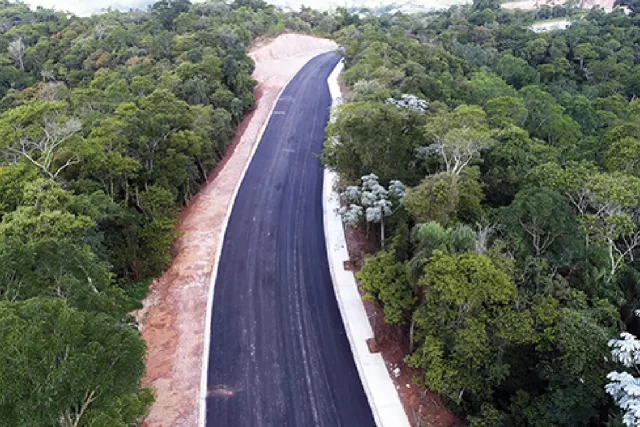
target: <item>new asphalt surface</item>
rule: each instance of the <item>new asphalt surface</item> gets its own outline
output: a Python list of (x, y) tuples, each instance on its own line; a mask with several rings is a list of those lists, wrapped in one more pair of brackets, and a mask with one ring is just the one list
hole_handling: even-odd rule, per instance
[(214, 291), (208, 371), (206, 427), (233, 426), (290, 426), (294, 427), (323, 426), (375, 426), (373, 419), (351, 352), (335, 297), (328, 266), (323, 227), (322, 201), (323, 169), (316, 155), (322, 151), (331, 100), (326, 80), (340, 58), (333, 52), (312, 59), (290, 82), (279, 99), (239, 190), (226, 231)]

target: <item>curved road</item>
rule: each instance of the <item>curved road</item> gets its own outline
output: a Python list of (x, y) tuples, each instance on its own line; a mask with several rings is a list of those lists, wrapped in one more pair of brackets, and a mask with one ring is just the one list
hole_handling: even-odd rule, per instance
[(323, 168), (316, 156), (322, 149), (331, 101), (326, 80), (340, 58), (333, 52), (312, 59), (290, 82), (279, 99), (239, 190), (226, 231), (216, 280), (212, 313), (206, 408), (206, 427), (239, 426), (309, 427), (314, 426), (375, 426), (370, 409), (358, 375), (334, 294), (328, 266), (323, 228), (322, 201)]

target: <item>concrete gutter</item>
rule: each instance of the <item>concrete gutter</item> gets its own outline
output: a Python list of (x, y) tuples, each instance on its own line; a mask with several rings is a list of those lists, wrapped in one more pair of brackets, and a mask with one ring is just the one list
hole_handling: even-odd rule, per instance
[[(344, 269), (344, 262), (349, 260), (342, 220), (339, 213), (340, 201), (337, 191), (337, 175), (325, 168), (323, 188), (323, 206), (324, 228), (329, 266), (335, 292), (345, 329), (359, 374), (377, 426), (382, 427), (411, 427), (394, 384), (380, 353), (373, 354), (369, 351), (367, 340), (374, 337), (353, 273)], [(328, 79), (328, 83), (333, 106), (341, 104), (341, 93), (338, 81), (338, 77), (345, 65), (340, 61)], [(335, 119), (333, 113), (331, 120)]]

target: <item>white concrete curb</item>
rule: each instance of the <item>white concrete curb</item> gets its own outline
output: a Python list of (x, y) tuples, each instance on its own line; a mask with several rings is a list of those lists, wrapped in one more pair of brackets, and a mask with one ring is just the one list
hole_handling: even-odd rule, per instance
[[(337, 177), (335, 173), (325, 168), (323, 187), (323, 206), (324, 228), (329, 267), (338, 304), (357, 368), (377, 426), (382, 427), (411, 427), (394, 384), (389, 374), (381, 354), (371, 354), (366, 341), (374, 336), (353, 273), (344, 269), (344, 262), (349, 260), (343, 226), (338, 210), (340, 206), (339, 195), (336, 191)], [(328, 83), (333, 106), (341, 104), (341, 93), (337, 78), (345, 65), (340, 61), (328, 79)]]

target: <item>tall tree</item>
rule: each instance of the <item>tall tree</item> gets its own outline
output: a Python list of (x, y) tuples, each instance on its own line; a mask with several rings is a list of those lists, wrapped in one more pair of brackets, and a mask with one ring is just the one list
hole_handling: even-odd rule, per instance
[(149, 7), (149, 8), (166, 30), (174, 30), (174, 20), (178, 17), (180, 13), (188, 11), (191, 5), (190, 0), (159, 0)]
[(82, 129), (79, 119), (66, 117), (59, 111), (66, 107), (65, 103), (36, 101), (6, 112), (0, 116), (0, 127), (8, 141), (6, 145), (0, 149), (9, 160), (16, 161), (25, 158), (38, 168), (47, 177), (55, 180), (69, 167), (79, 162), (79, 157), (64, 144)]
[(23, 42), (22, 38), (19, 38), (9, 43), (8, 49), (9, 53), (14, 61), (21, 71), (24, 71), (24, 62), (25, 50), (26, 48)]
[(511, 204), (503, 213), (504, 222), (510, 232), (518, 235), (531, 248), (531, 252), (537, 257), (541, 256), (554, 245), (560, 244), (566, 248), (566, 241), (562, 242), (562, 238), (574, 234), (576, 226), (571, 208), (561, 195), (554, 191), (545, 188), (520, 190)]
[(439, 157), (443, 164), (446, 172), (453, 175), (460, 175), (465, 168), (477, 160), (481, 151), (491, 146), (493, 142), (489, 130), (485, 113), (481, 108), (474, 106), (461, 105), (452, 112), (441, 113), (430, 118), (424, 128), (425, 136), (432, 144), (425, 147), (422, 152), (429, 155)]
[(518, 290), (505, 272), (499, 270), (487, 256), (470, 253), (458, 255), (450, 255), (436, 250), (424, 270), (424, 275), (420, 282), (424, 293), (424, 302), (417, 310), (414, 315), (418, 348), (409, 358), (410, 364), (424, 372), (426, 382), (432, 389), (444, 394), (458, 403), (468, 394), (472, 396), (491, 395), (493, 387), (505, 380), (509, 372), (509, 367), (505, 362), (503, 356), (513, 344), (529, 342), (532, 338), (532, 320), (530, 316), (515, 310), (514, 305)]
[[(327, 166), (337, 171), (350, 183), (354, 183), (362, 176), (372, 173), (379, 177), (380, 181), (385, 183), (392, 179), (397, 179), (408, 185), (415, 183), (417, 175), (415, 164), (414, 151), (420, 144), (421, 137), (420, 126), (424, 120), (423, 115), (408, 109), (400, 109), (393, 105), (367, 102), (342, 105), (338, 111), (336, 121), (327, 127), (328, 140), (325, 144), (322, 159)], [(384, 126), (377, 125), (385, 122)]]

